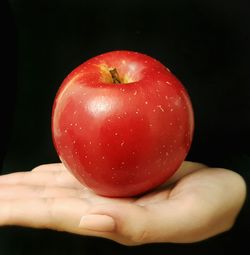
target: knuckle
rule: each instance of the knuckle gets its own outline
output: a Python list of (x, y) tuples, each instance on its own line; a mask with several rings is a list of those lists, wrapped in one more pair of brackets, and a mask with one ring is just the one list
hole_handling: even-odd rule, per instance
[(46, 193), (47, 189), (46, 186), (36, 186), (32, 187), (33, 194), (34, 193), (38, 195), (38, 197), (45, 198), (46, 198)]
[(136, 234), (138, 235), (135, 235), (134, 242), (138, 244), (142, 244), (148, 242), (148, 238), (149, 234), (147, 230), (143, 229)]
[(45, 204), (46, 208), (47, 220), (45, 226), (46, 227), (50, 228), (51, 227), (54, 225), (55, 221), (56, 220), (54, 206), (55, 208), (55, 200), (54, 198), (50, 198), (47, 197), (43, 198), (43, 200)]
[(63, 172), (53, 172), (53, 174), (55, 182), (59, 184), (59, 185), (64, 184), (65, 180), (64, 176), (65, 178), (65, 173)]
[(30, 171), (34, 172), (39, 171), (43, 169), (45, 167), (42, 165), (38, 165), (40, 166), (37, 166)]
[(148, 230), (144, 229), (145, 228), (141, 228), (134, 231), (126, 238), (128, 241), (127, 245), (133, 246), (135, 245), (139, 245), (143, 244), (148, 243), (149, 239), (149, 234)]

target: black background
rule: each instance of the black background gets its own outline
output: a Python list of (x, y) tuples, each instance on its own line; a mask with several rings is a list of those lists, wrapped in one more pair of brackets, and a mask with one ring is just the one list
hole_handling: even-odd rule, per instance
[[(57, 90), (65, 76), (74, 68), (89, 58), (101, 53), (118, 49), (135, 50), (149, 55), (157, 59), (170, 68), (186, 87), (192, 100), (195, 114), (195, 133), (192, 147), (187, 159), (205, 163), (211, 166), (218, 166), (232, 169), (240, 173), (249, 183), (250, 159), (250, 46), (250, 5), (247, 0), (229, 1), (168, 0), (164, 1), (120, 0), (113, 1), (81, 0), (46, 0), (42, 1), (22, 0), (11, 0), (3, 3), (1, 29), (2, 33), (1, 62), (5, 65), (2, 69), (1, 100), (2, 131), (1, 136), (1, 154), (4, 158), (2, 172), (6, 173), (21, 170), (29, 170), (40, 164), (59, 161), (51, 141), (50, 120), (52, 104)], [(200, 243), (184, 245), (164, 244), (154, 244), (137, 247), (125, 247), (110, 241), (97, 238), (82, 237), (65, 233), (59, 233), (52, 231), (7, 227), (0, 229), (0, 254), (107, 254), (163, 254), (209, 254), (213, 252), (225, 254), (248, 246), (250, 239), (249, 206), (247, 202), (234, 228), (229, 232)]]

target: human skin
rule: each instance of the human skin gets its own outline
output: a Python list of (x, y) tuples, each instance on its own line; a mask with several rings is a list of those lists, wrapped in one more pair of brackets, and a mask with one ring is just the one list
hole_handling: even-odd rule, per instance
[(49, 164), (39, 166), (28, 172), (18, 172), (6, 175), (0, 176), (0, 225), (16, 225), (35, 228), (46, 228), (61, 231), (65, 231), (82, 235), (94, 236), (106, 238), (125, 245), (138, 245), (148, 243), (168, 242), (173, 243), (190, 243), (203, 240), (228, 230), (232, 227), (243, 204), (246, 196), (246, 186), (242, 177), (233, 171), (220, 168), (210, 168), (200, 163), (184, 162), (174, 176), (166, 183), (156, 190), (138, 197), (124, 198), (110, 198), (99, 196), (78, 182), (62, 164)]

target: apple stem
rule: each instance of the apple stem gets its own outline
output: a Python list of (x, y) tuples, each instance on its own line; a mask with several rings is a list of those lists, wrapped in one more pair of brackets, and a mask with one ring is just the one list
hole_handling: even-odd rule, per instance
[(121, 84), (121, 80), (118, 73), (116, 68), (110, 68), (109, 71), (111, 75), (113, 83), (116, 84)]

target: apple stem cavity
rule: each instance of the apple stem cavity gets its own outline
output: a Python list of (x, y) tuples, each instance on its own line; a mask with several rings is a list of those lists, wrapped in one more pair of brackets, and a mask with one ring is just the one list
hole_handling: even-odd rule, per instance
[(116, 68), (110, 68), (109, 71), (111, 75), (112, 79), (112, 82), (115, 84), (121, 84), (121, 80), (118, 73)]

